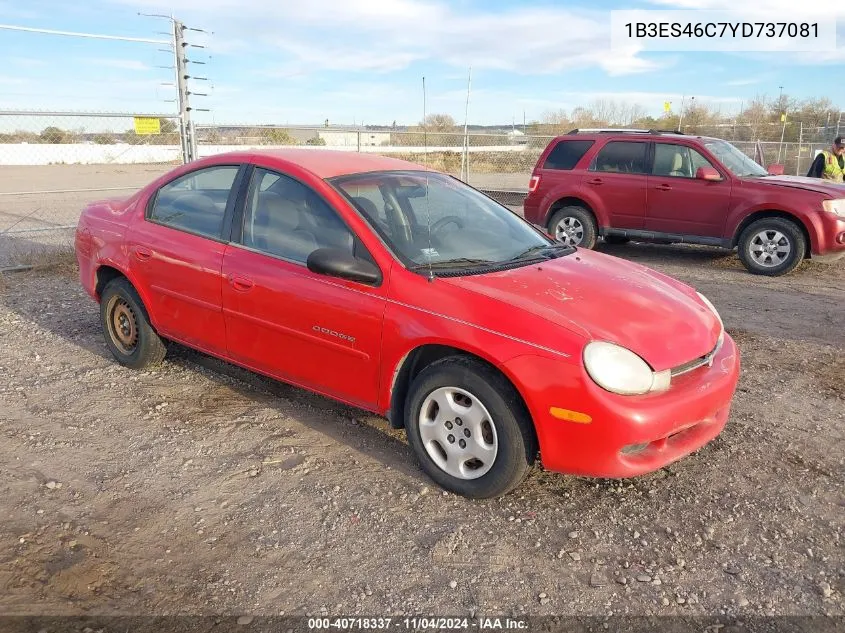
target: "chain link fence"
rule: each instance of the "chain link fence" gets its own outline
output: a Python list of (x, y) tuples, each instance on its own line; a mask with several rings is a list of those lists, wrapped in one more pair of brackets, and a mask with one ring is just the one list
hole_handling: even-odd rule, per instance
[(47, 250), (69, 248), (81, 209), (91, 199), (128, 195), (159, 174), (181, 163), (181, 144), (177, 117), (155, 114), (45, 112), (41, 111), (0, 111), (0, 267), (15, 265)]
[[(45, 247), (69, 246), (81, 208), (92, 199), (128, 195), (182, 161), (178, 117), (121, 113), (0, 112), (0, 267), (21, 261), (21, 254)], [(296, 147), (320, 151), (326, 149), (378, 154), (403, 159), (454, 175), (508, 205), (519, 208), (536, 160), (554, 136), (527, 133), (514, 129), (492, 134), (451, 130), (377, 128), (232, 125), (195, 126), (198, 158), (238, 149)], [(797, 124), (799, 141), (755, 140), (750, 125), (684, 126), (686, 133), (724, 138), (764, 166), (780, 162), (787, 174), (805, 174), (817, 152), (831, 144), (834, 128), (803, 128), (802, 124), (790, 123), (780, 130), (784, 136)]]

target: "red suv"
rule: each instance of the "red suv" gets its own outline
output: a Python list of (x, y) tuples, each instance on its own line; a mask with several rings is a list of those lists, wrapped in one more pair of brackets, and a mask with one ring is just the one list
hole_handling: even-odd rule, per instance
[(569, 245), (593, 248), (599, 236), (609, 243), (623, 243), (629, 240), (700, 244), (739, 250), (740, 259), (751, 273), (775, 276), (793, 271), (806, 257), (830, 262), (845, 257), (845, 186), (818, 179), (773, 175), (728, 142), (719, 139), (652, 130), (576, 130), (553, 139), (540, 157), (532, 174), (524, 207), (525, 218)]

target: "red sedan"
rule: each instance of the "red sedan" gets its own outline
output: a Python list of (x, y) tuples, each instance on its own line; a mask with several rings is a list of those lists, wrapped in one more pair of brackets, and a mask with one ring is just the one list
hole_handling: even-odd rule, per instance
[(539, 453), (546, 469), (596, 477), (627, 477), (653, 471), (700, 448), (719, 433), (727, 421), (739, 374), (739, 353), (712, 304), (692, 288), (642, 266), (554, 241), (512, 212), (456, 179), (408, 162), (377, 156), (319, 150), (231, 152), (178, 167), (127, 199), (94, 202), (83, 211), (76, 233), (76, 250), (84, 289), (99, 303), (106, 343), (119, 363), (138, 369), (164, 360), (167, 341), (175, 341), (261, 373), (388, 417), (394, 428), (405, 427), (409, 443), (426, 473), (444, 488), (471, 497), (496, 497), (517, 486)]

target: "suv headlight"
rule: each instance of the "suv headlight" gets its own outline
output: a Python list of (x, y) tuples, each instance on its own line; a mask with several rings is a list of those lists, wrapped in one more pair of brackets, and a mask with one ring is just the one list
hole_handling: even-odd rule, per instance
[(845, 199), (829, 199), (822, 202), (823, 209), (840, 217), (845, 217)]
[(671, 380), (671, 369), (655, 373), (644, 360), (632, 351), (612, 343), (601, 341), (593, 341), (585, 347), (583, 357), (586, 370), (592, 379), (605, 390), (622, 395), (639, 395), (655, 391), (664, 391), (669, 388)]

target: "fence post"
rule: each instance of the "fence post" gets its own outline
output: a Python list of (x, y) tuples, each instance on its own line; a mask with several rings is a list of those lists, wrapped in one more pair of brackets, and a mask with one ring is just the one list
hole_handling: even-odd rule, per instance
[(360, 154), (361, 148), (361, 131), (359, 130), (356, 135), (357, 139), (357, 152), (359, 152)]
[(800, 176), (800, 168), (802, 148), (803, 136), (803, 122), (800, 122), (798, 151), (796, 159), (796, 176)]

